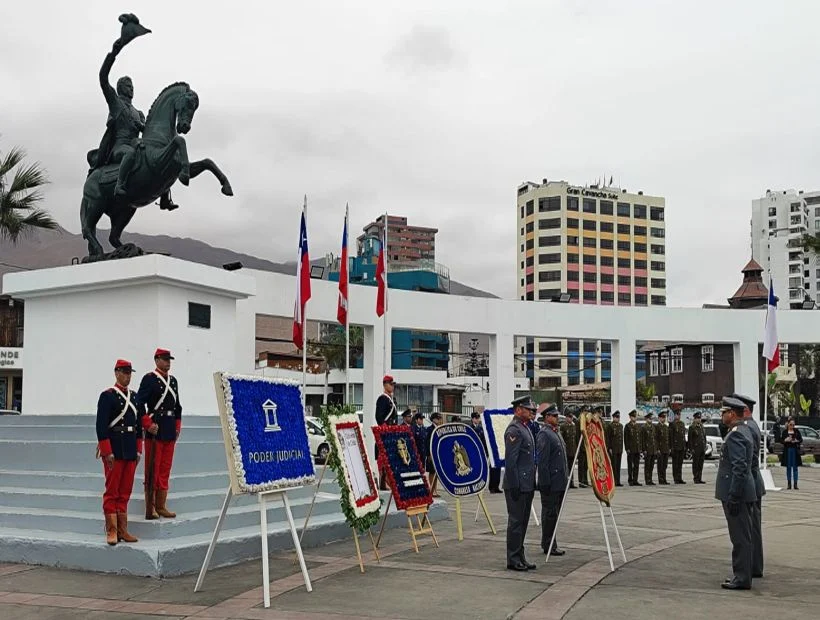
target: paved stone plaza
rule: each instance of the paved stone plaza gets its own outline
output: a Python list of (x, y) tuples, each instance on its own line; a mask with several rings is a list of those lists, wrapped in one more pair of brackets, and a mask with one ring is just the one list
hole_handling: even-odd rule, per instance
[[(539, 546), (540, 531), (531, 523), (528, 559), (539, 562), (539, 570), (522, 574), (505, 571), (504, 544), (505, 514), (503, 496), (491, 495), (490, 507), (499, 532), (494, 537), (484, 523), (473, 524), (475, 501), (465, 502), (465, 541), (458, 543), (454, 521), (436, 523), (441, 549), (426, 542), (418, 555), (412, 552), (406, 530), (390, 530), (385, 536), (380, 566), (369, 553), (366, 574), (359, 574), (351, 539), (306, 551), (315, 592), (305, 592), (294, 554), (274, 554), (271, 565), (271, 609), (262, 609), (259, 560), (209, 572), (203, 593), (193, 594), (194, 575), (164, 580), (5, 564), (0, 566), (0, 618), (6, 620), (166, 618), (292, 619), (296, 620), (370, 618), (421, 619), (444, 617), (459, 619), (585, 619), (597, 617), (638, 619), (711, 617), (728, 611), (734, 617), (806, 618), (815, 615), (820, 596), (816, 586), (820, 560), (819, 469), (801, 469), (800, 491), (770, 493), (764, 506), (766, 560), (765, 579), (755, 581), (752, 592), (723, 592), (718, 585), (730, 571), (730, 548), (721, 509), (712, 497), (715, 468), (706, 468), (707, 484), (618, 490), (614, 507), (629, 562), (610, 575), (596, 502), (590, 490), (572, 490), (559, 540), (568, 553), (544, 566)], [(775, 481), (781, 484), (784, 470), (775, 468)]]

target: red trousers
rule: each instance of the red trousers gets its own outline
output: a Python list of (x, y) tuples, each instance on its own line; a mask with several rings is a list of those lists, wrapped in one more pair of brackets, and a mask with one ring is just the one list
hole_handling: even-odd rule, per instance
[(114, 460), (113, 465), (109, 465), (104, 459), (103, 462), (105, 481), (105, 491), (103, 497), (103, 509), (105, 514), (127, 513), (127, 507), (132, 491), (137, 462), (133, 460)]
[(176, 441), (146, 440), (144, 445), (145, 449), (144, 461), (145, 463), (145, 477), (146, 483), (150, 478), (149, 465), (153, 460), (153, 489), (168, 491), (170, 474), (172, 466), (175, 446)]

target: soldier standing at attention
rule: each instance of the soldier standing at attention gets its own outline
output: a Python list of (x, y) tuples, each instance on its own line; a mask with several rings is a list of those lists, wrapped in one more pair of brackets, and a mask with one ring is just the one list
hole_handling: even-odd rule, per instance
[(508, 514), (506, 543), (507, 551), (507, 569), (518, 571), (534, 570), (538, 567), (525, 559), (524, 544), (535, 488), (535, 467), (534, 456), (535, 442), (527, 424), (533, 411), (537, 411), (537, 407), (529, 395), (512, 401), (514, 417), (504, 433), (505, 453), (504, 492)]
[(628, 413), (629, 420), (624, 430), (624, 443), (627, 454), (628, 474), (628, 484), (631, 486), (642, 486), (638, 480), (640, 459), (642, 451), (642, 435), (640, 426), (636, 422), (637, 413), (634, 409)]
[[(394, 425), (398, 423), (398, 412), (393, 397), (395, 386), (395, 382), (392, 376), (386, 374), (383, 378), (383, 393), (377, 398), (376, 405), (375, 417), (377, 425), (381, 426), (386, 425)], [(379, 484), (381, 490), (387, 490), (386, 477), (383, 471), (379, 467)], [(378, 464), (378, 446), (375, 446), (375, 455)]]
[[(578, 484), (579, 488), (588, 488), (588, 472), (587, 457), (585, 449), (583, 433), (581, 432), (580, 415), (575, 418), (575, 432), (578, 444), (579, 445), (577, 463), (578, 461)], [(582, 414), (590, 409), (585, 405), (581, 410), (581, 414)]]
[(620, 480), (622, 456), (624, 448), (624, 430), (620, 420), (620, 413), (617, 409), (612, 415), (612, 420), (606, 425), (606, 441), (614, 476), (616, 487), (623, 487)]
[(576, 427), (573, 418), (573, 410), (568, 407), (565, 410), (565, 422), (560, 427), (560, 432), (565, 442), (568, 473), (570, 482), (569, 488), (576, 488), (574, 481), (573, 462), (577, 449), (577, 442)]
[(137, 396), (146, 409), (141, 422), (146, 437), (145, 488), (146, 519), (174, 518), (176, 513), (169, 511), (166, 505), (175, 446), (180, 434), (182, 409), (179, 398), (179, 390), (177, 379), (170, 374), (171, 362), (174, 358), (169, 350), (157, 348), (154, 355), (155, 370), (145, 375), (140, 384)]
[(689, 428), (687, 443), (692, 455), (692, 465), (693, 479), (695, 484), (705, 484), (702, 478), (707, 443), (705, 430), (701, 422), (701, 412), (696, 412), (693, 416), (693, 421)]
[(652, 412), (645, 414), (645, 423), (641, 429), (642, 437), (642, 446), (644, 458), (645, 485), (649, 486), (654, 486), (653, 477), (653, 471), (655, 462), (657, 455), (657, 438), (656, 431), (652, 422)]
[(751, 531), (753, 548), (752, 573), (753, 578), (762, 578), (764, 561), (763, 554), (762, 527), (762, 498), (766, 493), (765, 487), (759, 467), (760, 453), (762, 446), (762, 439), (760, 429), (752, 414), (753, 409), (756, 402), (748, 397), (735, 393), (731, 397), (743, 402), (745, 406), (743, 422), (745, 427), (750, 431), (750, 438), (754, 446), (753, 458), (751, 470), (755, 485), (757, 500), (752, 507)]
[(681, 418), (681, 413), (679, 408), (674, 410), (674, 420), (670, 425), (670, 435), (672, 460), (673, 478), (675, 484), (686, 484), (682, 476), (682, 468), (685, 457), (686, 449), (686, 427)]
[(142, 433), (138, 423), (143, 409), (134, 392), (128, 388), (133, 370), (130, 361), (119, 359), (114, 366), (116, 384), (101, 393), (97, 405), (96, 431), (98, 442), (98, 451), (103, 463), (105, 479), (105, 491), (103, 497), (103, 507), (105, 519), (106, 542), (110, 545), (115, 545), (119, 542), (138, 542), (127, 530), (127, 507), (132, 492), (135, 472), (142, 450)]
[(539, 457), (537, 464), (538, 480), (538, 488), (541, 496), (542, 518), (542, 532), (541, 545), (546, 555), (561, 556), (566, 553), (558, 547), (557, 536), (553, 542), (553, 537), (558, 520), (559, 512), (563, 502), (568, 477), (567, 470), (566, 447), (558, 429), (558, 408), (553, 403), (544, 412), (545, 424), (536, 437), (536, 446)]
[(752, 561), (753, 551), (751, 531), (752, 506), (757, 500), (751, 468), (754, 450), (748, 429), (743, 423), (744, 402), (730, 397), (723, 397), (722, 420), (728, 429), (722, 450), (717, 477), (715, 495), (722, 503), (732, 545), (732, 559), (733, 577), (724, 581), (720, 587), (731, 590), (749, 590), (752, 584)]
[(667, 485), (669, 484), (666, 478), (666, 474), (668, 466), (669, 456), (671, 446), (670, 435), (670, 429), (667, 423), (667, 410), (662, 410), (659, 415), (659, 422), (655, 429), (656, 433), (658, 457), (657, 465), (658, 473), (658, 483), (662, 485)]

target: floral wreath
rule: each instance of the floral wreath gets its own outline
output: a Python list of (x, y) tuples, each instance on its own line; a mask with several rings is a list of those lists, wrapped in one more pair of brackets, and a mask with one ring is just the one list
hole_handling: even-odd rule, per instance
[[(250, 397), (244, 393), (244, 385), (252, 393), (259, 391), (261, 384), (280, 386), (284, 388), (294, 387), (299, 391), (300, 383), (291, 380), (270, 378), (251, 375), (244, 375), (222, 372), (220, 377), (225, 404), (225, 414), (227, 433), (226, 441), (229, 445), (229, 467), (235, 475), (240, 493), (255, 493), (309, 485), (315, 481), (315, 472), (307, 438), (307, 432), (304, 424), (294, 424), (292, 429), (282, 430), (291, 445), (304, 447), (309, 458), (309, 467), (305, 467), (304, 459), (279, 465), (283, 475), (274, 480), (258, 483), (248, 483), (242, 453), (243, 448), (252, 450), (258, 444), (255, 436), (243, 437), (244, 444), (240, 443), (239, 432), (234, 404), (237, 399)], [(300, 397), (298, 403), (288, 409), (289, 402), (279, 403), (279, 410), (285, 412), (286, 418), (296, 414), (304, 421), (304, 414)], [(257, 397), (260, 401), (269, 397), (269, 393), (260, 393)]]
[[(385, 472), (396, 507), (402, 510), (413, 507), (422, 506), (427, 506), (433, 503), (431, 491), (425, 476), (425, 470), (412, 433), (407, 426), (399, 425), (382, 425), (372, 427), (378, 449), (378, 462), (380, 471)], [(412, 455), (417, 466), (422, 484), (400, 490), (396, 480), (395, 473), (400, 467), (401, 458), (395, 448), (395, 444), (390, 444), (391, 450), (387, 449), (384, 438), (391, 435), (407, 437), (406, 445), (412, 446)]]
[(487, 440), (492, 467), (497, 468), (503, 467), (505, 463), (505, 452), (504, 435), (509, 424), (514, 416), (512, 408), (491, 410), (485, 409), (482, 413), (482, 424), (485, 436)]
[[(325, 434), (329, 441), (330, 449), (326, 463), (336, 474), (338, 485), (340, 489), (340, 502), (342, 511), (349, 525), (359, 532), (364, 532), (379, 521), (380, 515), (381, 501), (366, 452), (362, 432), (362, 428), (355, 410), (349, 406), (331, 406), (322, 408), (320, 417)], [(339, 441), (337, 429), (355, 429), (369, 486), (373, 493), (358, 500), (353, 500), (351, 478), (345, 460), (340, 457), (342, 447)]]

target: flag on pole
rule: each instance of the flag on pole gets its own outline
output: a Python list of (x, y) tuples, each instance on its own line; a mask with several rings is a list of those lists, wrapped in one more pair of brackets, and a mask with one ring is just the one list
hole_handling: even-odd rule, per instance
[(386, 243), (387, 235), (387, 219), (385, 216), (385, 226), (382, 239), (380, 252), (377, 265), (376, 273), (377, 287), (378, 285), (376, 308), (377, 316), (382, 317), (387, 310), (387, 282), (386, 263), (387, 259), (386, 255), (387, 251)]
[(296, 272), (297, 289), (294, 312), (293, 341), (297, 348), (303, 349), (305, 344), (304, 332), (305, 322), (305, 308), (307, 301), (311, 298), (310, 265), (306, 225), (306, 203), (301, 217), (299, 247)]
[(777, 304), (777, 299), (773, 290), (773, 283), (770, 277), (769, 296), (765, 324), (765, 330), (763, 346), (763, 357), (768, 360), (768, 372), (771, 373), (780, 365), (780, 353), (777, 332), (776, 312)]
[(346, 208), (339, 273), (339, 287), (337, 314), (337, 320), (342, 326), (346, 326), (348, 321), (348, 288), (349, 284), (348, 265), (348, 209)]

